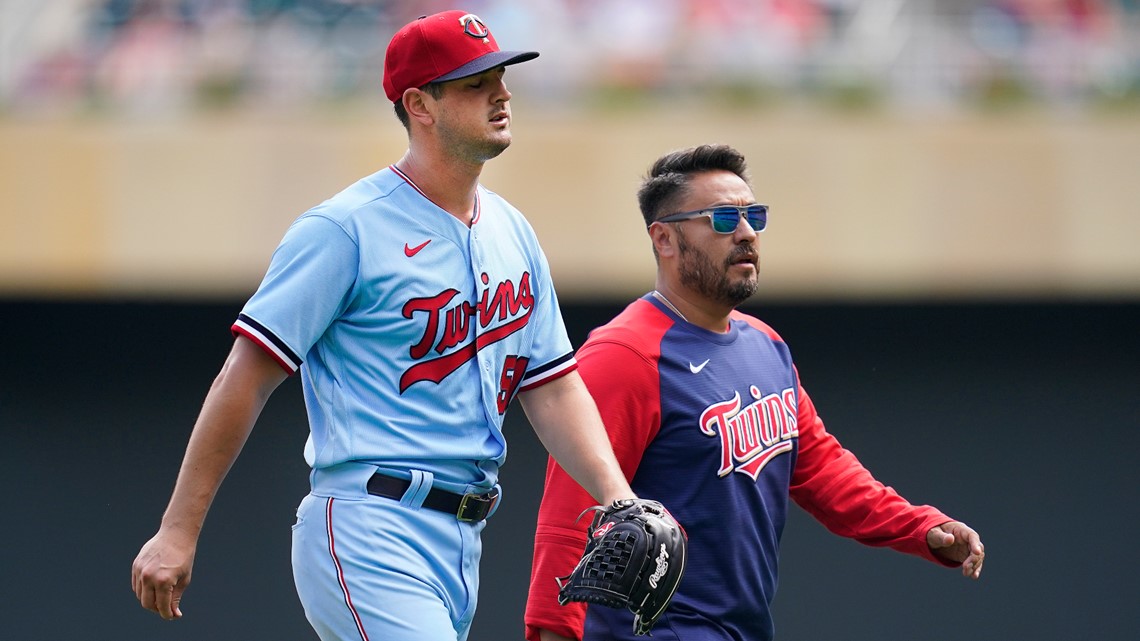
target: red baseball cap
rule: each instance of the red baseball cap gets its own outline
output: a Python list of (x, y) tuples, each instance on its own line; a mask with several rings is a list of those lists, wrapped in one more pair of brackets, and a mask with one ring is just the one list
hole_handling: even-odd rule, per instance
[(456, 79), (480, 73), (496, 67), (524, 62), (538, 57), (539, 53), (531, 51), (502, 51), (486, 26), (478, 16), (461, 10), (453, 10), (422, 17), (406, 25), (395, 34), (388, 46), (384, 64), (383, 87), (388, 98), (394, 103), (400, 101), (405, 90), (431, 83)]

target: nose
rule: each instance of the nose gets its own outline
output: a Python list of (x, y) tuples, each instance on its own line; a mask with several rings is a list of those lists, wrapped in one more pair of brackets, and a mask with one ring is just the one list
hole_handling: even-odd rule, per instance
[(758, 234), (747, 221), (745, 215), (741, 215), (738, 219), (736, 228), (734, 232), (734, 239), (738, 244), (742, 242), (753, 242), (757, 239)]
[(496, 89), (493, 93), (495, 103), (508, 102), (512, 96), (511, 92), (507, 88), (504, 79), (500, 77), (500, 78), (496, 80)]

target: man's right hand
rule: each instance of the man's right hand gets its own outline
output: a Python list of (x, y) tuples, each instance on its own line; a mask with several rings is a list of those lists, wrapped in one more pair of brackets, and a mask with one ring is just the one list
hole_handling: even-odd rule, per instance
[(196, 546), (195, 538), (167, 530), (161, 530), (143, 546), (132, 565), (132, 587), (141, 605), (167, 620), (173, 620), (183, 616), (179, 606), (182, 595), (190, 581)]

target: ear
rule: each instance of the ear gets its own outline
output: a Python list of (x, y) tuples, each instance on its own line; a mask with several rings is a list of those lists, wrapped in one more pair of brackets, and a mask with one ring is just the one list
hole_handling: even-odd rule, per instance
[(417, 88), (410, 88), (404, 91), (402, 98), (403, 104), (405, 109), (408, 114), (410, 121), (414, 121), (426, 126), (433, 124), (435, 120), (434, 108), (435, 104), (435, 99), (425, 92)]
[(647, 230), (655, 251), (659, 257), (664, 258), (673, 257), (678, 253), (675, 234), (676, 230), (668, 223), (658, 223), (650, 226)]

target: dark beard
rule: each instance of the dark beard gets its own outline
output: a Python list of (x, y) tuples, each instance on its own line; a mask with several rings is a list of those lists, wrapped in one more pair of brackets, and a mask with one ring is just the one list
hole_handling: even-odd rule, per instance
[(732, 283), (728, 278), (727, 269), (736, 259), (736, 252), (718, 270), (708, 255), (695, 249), (685, 241), (683, 233), (678, 233), (678, 249), (680, 253), (679, 274), (682, 284), (709, 299), (734, 307), (738, 306), (754, 294), (758, 285), (756, 279), (748, 279)]

